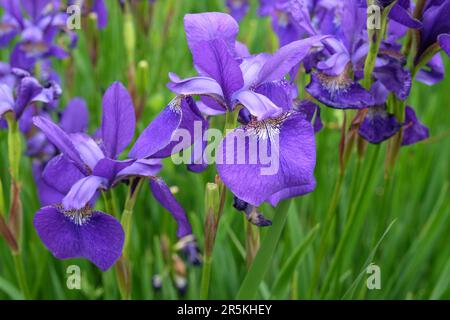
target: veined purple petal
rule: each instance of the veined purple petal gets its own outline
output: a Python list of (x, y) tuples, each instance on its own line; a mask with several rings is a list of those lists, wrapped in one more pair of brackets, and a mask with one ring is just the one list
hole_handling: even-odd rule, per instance
[(319, 101), (328, 106), (339, 109), (361, 109), (373, 105), (373, 98), (370, 93), (365, 90), (361, 85), (344, 75), (339, 76), (337, 77), (329, 76), (319, 73), (314, 73), (311, 77), (311, 81), (306, 88), (306, 91)]
[[(39, 236), (43, 243), (52, 253), (57, 259), (81, 258), (85, 258), (92, 262), (103, 271), (107, 270), (121, 257), (124, 240), (124, 232), (119, 222), (111, 216), (101, 212), (79, 213), (65, 213), (54, 207), (44, 207), (35, 214), (34, 221), (34, 225)], [(81, 218), (82, 223), (75, 223), (74, 216), (84, 214), (84, 219)]]
[(209, 13), (189, 14), (185, 15), (184, 20), (184, 25), (188, 44), (192, 53), (196, 44), (201, 41), (207, 41), (217, 39), (223, 39), (227, 44), (230, 49), (234, 49), (237, 34), (239, 30), (239, 27), (236, 21), (228, 14), (216, 12), (207, 12)]
[(88, 122), (89, 115), (86, 103), (83, 98), (76, 97), (71, 100), (67, 105), (63, 113), (61, 118), (60, 125), (63, 130), (68, 133), (75, 133), (84, 132), (87, 130)]
[(33, 123), (46, 135), (50, 142), (54, 144), (58, 149), (62, 153), (75, 163), (82, 172), (86, 172), (86, 166), (79, 154), (77, 150), (74, 146), (68, 134), (50, 120), (46, 118), (41, 116), (33, 117)]
[(403, 137), (402, 144), (403, 146), (410, 145), (414, 144), (420, 141), (427, 139), (429, 136), (429, 129), (425, 126), (418, 120), (414, 111), (411, 107), (407, 106), (405, 112), (405, 120), (403, 132)]
[(258, 78), (258, 83), (268, 82), (283, 79), (286, 74), (288, 74), (291, 69), (305, 58), (310, 51), (311, 48), (315, 46), (322, 46), (321, 40), (325, 40), (326, 36), (315, 36), (305, 39), (296, 41), (282, 47), (265, 63), (260, 72)]
[(192, 229), (185, 211), (177, 201), (164, 181), (160, 178), (150, 179), (150, 187), (154, 197), (164, 208), (170, 212), (178, 224), (177, 237), (181, 238), (186, 236), (192, 234)]
[(370, 107), (359, 129), (359, 134), (366, 140), (374, 144), (378, 144), (388, 139), (397, 133), (401, 129), (401, 125), (396, 119), (395, 115), (390, 114), (386, 111), (386, 107), (384, 105), (378, 106)]
[[(314, 132), (310, 123), (304, 120), (302, 115), (294, 113), (292, 114), (284, 114), (277, 118), (272, 118), (262, 122), (251, 122), (247, 125), (237, 129), (231, 134), (227, 135), (221, 144), (222, 156), (229, 158), (233, 155), (233, 159), (221, 158), (220, 152), (216, 160), (218, 173), (225, 184), (237, 197), (250, 204), (257, 206), (266, 201), (270, 201), (274, 206), (279, 201), (291, 195), (286, 189), (309, 192), (315, 184), (314, 173), (316, 158)], [(247, 138), (236, 145), (236, 136), (240, 134)], [(234, 149), (233, 153), (226, 149), (230, 146)]]
[(303, 185), (287, 188), (286, 188), (271, 195), (268, 201), (272, 206), (276, 207), (280, 201), (291, 198), (303, 195), (310, 193), (314, 191), (316, 187), (316, 182), (315, 178), (312, 178), (309, 182)]
[(270, 99), (263, 95), (248, 90), (237, 93), (235, 97), (248, 111), (259, 120), (263, 120), (273, 116), (276, 116), (283, 112), (282, 108), (274, 104)]
[(241, 70), (237, 62), (228, 48), (224, 39), (215, 39), (208, 41), (198, 41), (192, 48), (195, 65), (200, 68), (202, 72), (214, 79), (215, 79), (222, 89), (225, 98), (228, 103), (231, 101), (232, 94), (242, 88), (244, 82)]
[(106, 155), (110, 158), (114, 159), (128, 146), (134, 137), (135, 125), (136, 121), (135, 117), (135, 113), (131, 97), (128, 92), (122, 84), (118, 82), (114, 82), (107, 90), (103, 97), (102, 132), (103, 145), (106, 151)]
[(108, 182), (106, 178), (91, 175), (83, 178), (74, 184), (67, 195), (63, 198), (62, 204), (65, 210), (79, 210), (84, 208), (94, 196), (98, 189), (102, 186), (107, 186)]

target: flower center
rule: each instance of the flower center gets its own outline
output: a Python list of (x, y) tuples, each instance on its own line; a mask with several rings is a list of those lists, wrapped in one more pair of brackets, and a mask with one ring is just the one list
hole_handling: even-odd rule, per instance
[(179, 114), (180, 112), (181, 114), (181, 107), (182, 101), (184, 98), (185, 97), (180, 95), (178, 96), (177, 96), (170, 101), (168, 106), (170, 110)]
[(318, 78), (322, 85), (329, 93), (333, 95), (338, 92), (346, 92), (351, 85), (352, 83), (352, 79), (347, 76), (346, 72), (343, 72), (343, 73), (337, 76), (333, 76), (327, 75), (324, 73), (320, 73), (318, 74)]
[(285, 120), (290, 116), (290, 112), (286, 112), (277, 117), (265, 119), (265, 120), (258, 121), (253, 116), (248, 124), (247, 123), (246, 129), (248, 133), (255, 135), (260, 139), (265, 140), (270, 139), (268, 140), (273, 140), (275, 136), (276, 136), (280, 133), (280, 129)]
[(92, 210), (88, 205), (85, 207), (81, 209), (77, 210), (73, 209), (71, 210), (67, 210), (61, 205), (56, 205), (57, 209), (61, 211), (64, 215), (74, 223), (79, 226), (81, 226), (85, 224), (89, 221), (92, 216)]

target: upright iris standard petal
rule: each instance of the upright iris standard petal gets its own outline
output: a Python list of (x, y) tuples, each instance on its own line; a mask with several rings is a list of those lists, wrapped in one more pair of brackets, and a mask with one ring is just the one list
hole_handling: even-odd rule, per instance
[(76, 97), (71, 100), (67, 105), (61, 117), (60, 125), (63, 130), (68, 133), (77, 133), (86, 131), (88, 126), (88, 122), (89, 116), (88, 109), (86, 103), (83, 98)]
[(242, 88), (244, 84), (243, 76), (238, 63), (235, 59), (232, 53), (227, 46), (225, 40), (221, 39), (216, 39), (208, 41), (200, 41), (195, 44), (192, 49), (195, 65), (205, 74), (216, 80), (222, 89), (226, 101), (230, 104), (232, 94)]
[(90, 170), (93, 170), (94, 168), (101, 159), (106, 158), (103, 152), (95, 141), (91, 137), (86, 134), (82, 133), (75, 133), (70, 135), (70, 138), (73, 144), (84, 163), (88, 166)]
[(44, 244), (52, 253), (57, 259), (81, 258), (85, 258), (92, 262), (103, 271), (108, 270), (118, 259), (121, 255), (124, 242), (124, 232), (121, 225), (117, 220), (110, 216), (101, 212), (79, 211), (70, 211), (66, 212), (58, 207), (44, 207), (35, 214), (34, 221), (34, 225), (40, 238)]
[(68, 194), (63, 198), (62, 204), (65, 210), (79, 210), (85, 207), (94, 196), (100, 186), (106, 186), (108, 182), (106, 178), (91, 175), (81, 179), (72, 186)]
[(118, 82), (114, 82), (107, 90), (103, 97), (102, 134), (103, 146), (108, 157), (114, 159), (129, 145), (134, 136), (135, 126), (136, 122), (135, 113), (131, 97), (128, 92), (122, 84)]
[(363, 138), (371, 143), (377, 144), (382, 142), (388, 139), (397, 133), (400, 129), (402, 125), (396, 119), (395, 115), (390, 114), (386, 111), (386, 107), (384, 105), (378, 106), (370, 107), (359, 129), (359, 133)]
[(411, 145), (420, 141), (427, 139), (429, 136), (429, 129), (425, 126), (418, 120), (414, 111), (411, 107), (407, 106), (405, 112), (405, 120), (403, 132), (403, 136), (402, 145), (406, 146), (407, 145)]
[(167, 210), (172, 214), (178, 225), (177, 237), (181, 238), (186, 236), (192, 234), (192, 229), (186, 214), (184, 210), (175, 198), (166, 183), (160, 178), (150, 179), (150, 187), (153, 194), (156, 200)]
[(361, 109), (373, 105), (373, 98), (369, 92), (364, 89), (361, 85), (349, 78), (344, 74), (337, 76), (329, 76), (323, 73), (314, 73), (311, 77), (311, 81), (306, 88), (306, 91), (319, 101), (328, 106), (339, 109)]
[(422, 55), (427, 49), (437, 43), (446, 53), (450, 57), (450, 1), (444, 0), (440, 0), (438, 1), (428, 1), (425, 7), (422, 18), (423, 28), (421, 29), (420, 42), (418, 56)]
[(288, 113), (275, 118), (270, 118), (261, 122), (253, 121), (243, 127), (239, 128), (228, 134), (222, 142), (216, 160), (218, 173), (225, 184), (237, 197), (250, 204), (257, 206), (266, 201), (270, 201), (274, 205), (285, 198), (303, 194), (312, 191), (315, 185), (315, 180), (313, 175), (316, 159), (314, 132), (311, 124), (304, 120), (302, 115), (295, 113)]
[(235, 46), (236, 37), (239, 31), (239, 27), (236, 21), (228, 14), (216, 12), (207, 12), (209, 13), (189, 14), (185, 15), (184, 20), (184, 25), (188, 44), (191, 52), (194, 52), (194, 48), (199, 41), (207, 41), (217, 39), (222, 39), (227, 43), (228, 48), (233, 49)]

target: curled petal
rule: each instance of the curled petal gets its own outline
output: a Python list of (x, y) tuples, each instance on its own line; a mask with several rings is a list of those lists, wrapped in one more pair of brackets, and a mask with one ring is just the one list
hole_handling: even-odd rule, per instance
[(178, 224), (177, 237), (181, 238), (192, 234), (192, 229), (185, 211), (184, 210), (175, 198), (166, 184), (161, 178), (150, 179), (150, 187), (154, 197), (164, 208), (170, 212)]
[(99, 188), (102, 186), (107, 186), (108, 182), (106, 178), (95, 176), (88, 176), (81, 179), (72, 186), (69, 192), (62, 201), (62, 204), (65, 210), (79, 210), (85, 207), (94, 196)]
[(33, 122), (35, 126), (42, 130), (51, 143), (53, 143), (59, 151), (65, 155), (76, 164), (79, 169), (83, 172), (86, 172), (86, 167), (77, 150), (74, 146), (71, 139), (68, 134), (50, 120), (46, 118), (41, 116), (33, 117)]
[(86, 134), (82, 133), (75, 133), (70, 135), (70, 137), (75, 147), (84, 163), (92, 170), (97, 164), (101, 159), (106, 158), (103, 152), (97, 144), (91, 137)]
[(263, 120), (273, 116), (276, 116), (282, 113), (283, 109), (275, 104), (267, 97), (261, 94), (251, 91), (247, 90), (238, 93), (235, 97), (249, 112), (259, 120)]
[(405, 112), (405, 122), (404, 126), (403, 135), (402, 145), (404, 146), (413, 144), (426, 139), (429, 137), (429, 129), (425, 126), (418, 120), (414, 111), (411, 107), (407, 106)]

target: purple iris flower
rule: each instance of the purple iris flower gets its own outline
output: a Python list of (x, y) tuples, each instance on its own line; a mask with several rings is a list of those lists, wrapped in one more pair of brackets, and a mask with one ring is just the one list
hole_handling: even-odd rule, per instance
[(450, 55), (450, 0), (429, 0), (425, 6), (422, 18), (423, 27), (421, 31), (420, 43), (418, 57), (425, 52), (428, 48), (436, 43), (444, 50), (449, 57)]
[[(285, 79), (285, 75), (305, 57), (314, 46), (322, 46), (321, 40), (325, 37), (314, 37), (293, 42), (283, 47), (273, 55), (263, 54), (245, 57), (241, 57), (237, 48), (236, 36), (238, 32), (238, 24), (231, 16), (221, 13), (206, 13), (202, 14), (190, 14), (185, 17), (185, 27), (187, 38), (199, 76), (184, 79), (172, 74), (169, 88), (179, 96), (174, 101), (183, 101), (186, 97), (197, 96), (202, 98), (202, 104), (219, 114), (233, 111), (238, 105), (242, 106), (240, 121), (243, 125), (226, 136), (220, 147), (227, 154), (226, 147), (233, 134), (246, 133), (259, 146), (267, 148), (267, 142), (273, 143), (273, 150), (279, 150), (281, 161), (279, 170), (271, 175), (261, 175), (260, 171), (267, 166), (259, 159), (253, 164), (240, 164), (235, 158), (232, 165), (217, 158), (217, 171), (227, 187), (240, 199), (251, 205), (255, 206), (267, 201), (274, 205), (283, 199), (310, 192), (316, 187), (313, 173), (315, 165), (315, 150), (314, 131), (309, 121), (305, 120), (305, 116), (294, 109), (295, 89), (291, 83)], [(141, 135), (129, 156), (133, 157), (150, 157), (152, 152), (140, 152), (151, 140), (170, 141), (175, 131), (153, 130), (152, 139), (147, 135)], [(175, 114), (180, 111), (171, 103), (160, 116), (164, 115), (170, 110)], [(248, 139), (244, 149), (250, 150)], [(178, 124), (184, 121), (178, 120)]]
[(249, 1), (247, 0), (226, 0), (226, 4), (229, 10), (230, 14), (235, 20), (239, 22), (240, 21), (244, 18), (247, 13), (249, 9)]
[[(162, 179), (155, 177), (161, 168), (160, 160), (117, 160), (117, 158), (133, 139), (135, 127), (135, 114), (131, 98), (121, 83), (114, 83), (106, 92), (103, 98), (103, 112), (100, 140), (96, 141), (87, 135), (81, 133), (69, 134), (45, 117), (34, 117), (34, 123), (59, 150), (62, 154), (52, 159), (43, 172), (39, 191), (44, 207), (35, 216), (34, 223), (39, 235), (46, 246), (57, 258), (63, 259), (77, 257), (83, 257), (91, 261), (103, 270), (109, 269), (120, 256), (124, 238), (123, 231), (118, 221), (105, 213), (92, 211), (92, 207), (98, 191), (111, 188), (121, 181), (134, 177), (147, 177), (151, 180), (150, 185), (155, 198), (167, 209), (171, 211), (179, 225), (179, 237), (191, 236), (192, 232), (184, 210), (179, 205)], [(188, 250), (194, 244), (191, 240)]]
[(0, 82), (0, 117), (2, 117), (5, 112), (14, 112), (16, 119), (20, 119), (28, 106), (36, 102), (50, 103), (58, 99), (61, 93), (61, 89), (56, 83), (52, 82), (45, 86), (41, 85), (37, 79), (31, 76), (25, 71), (18, 69), (12, 69), (10, 76), (8, 76), (6, 82)]
[(289, 43), (315, 34), (315, 32), (311, 25), (308, 9), (307, 2), (302, 0), (298, 1), (286, 0), (260, 0), (259, 14), (263, 16), (271, 16), (272, 28), (279, 38), (280, 46), (283, 46)]
[(366, 18), (365, 7), (358, 6), (349, 0), (344, 0), (342, 6), (341, 11), (341, 25), (340, 32), (336, 35), (323, 41), (325, 45), (324, 49), (320, 53), (318, 61), (315, 66), (317, 70), (311, 76), (311, 80), (306, 89), (312, 96), (324, 104), (331, 107), (341, 109), (362, 109), (373, 104), (373, 96), (367, 91), (357, 82), (355, 78), (358, 74), (357, 69), (362, 70), (365, 57), (367, 54), (368, 47), (365, 41), (367, 37), (364, 31)]
[(69, 55), (63, 48), (55, 43), (55, 39), (59, 32), (63, 31), (71, 38), (73, 46), (75, 42), (76, 36), (66, 28), (67, 14), (59, 11), (60, 0), (37, 0), (33, 1), (29, 0), (18, 1), (14, 0), (2, 0), (1, 5), (5, 11), (3, 19), (6, 23), (8, 31), (2, 35), (0, 42), (0, 46), (6, 46), (15, 36), (20, 35), (20, 39), (16, 44), (11, 54), (10, 60), (11, 66), (31, 71), (36, 61), (50, 57), (64, 58)]
[(396, 119), (395, 115), (388, 113), (385, 105), (378, 105), (369, 108), (365, 117), (359, 128), (359, 133), (363, 138), (371, 143), (378, 144), (388, 139), (397, 133), (401, 129), (402, 125)]

